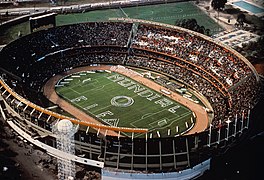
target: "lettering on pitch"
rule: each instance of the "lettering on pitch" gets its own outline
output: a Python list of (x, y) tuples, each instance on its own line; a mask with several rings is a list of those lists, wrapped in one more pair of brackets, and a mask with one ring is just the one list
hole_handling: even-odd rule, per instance
[(80, 102), (82, 100), (86, 101), (87, 99), (88, 98), (84, 96), (80, 96), (75, 98), (69, 101), (74, 102)]
[(112, 126), (117, 126), (119, 122), (119, 119), (117, 118), (110, 118), (112, 119), (106, 118), (104, 120), (104, 117), (112, 116), (111, 117), (115, 114), (114, 113), (108, 110), (108, 111), (103, 112), (95, 116), (100, 119), (106, 123)]
[(161, 105), (161, 107), (166, 107), (173, 104), (173, 102), (166, 98), (163, 98), (158, 100), (157, 99), (161, 97), (161, 96), (157, 94), (152, 91), (141, 86), (127, 78), (123, 77), (122, 75), (117, 74), (107, 77), (110, 80), (114, 82), (116, 82), (123, 87), (125, 87), (129, 90), (133, 90), (133, 92), (137, 94), (139, 96), (145, 98), (150, 101), (156, 100), (154, 103), (157, 104)]
[(117, 118), (113, 118), (115, 119), (102, 119), (104, 122), (111, 126), (117, 126), (118, 125), (119, 119)]
[(135, 84), (131, 86), (126, 89), (130, 90), (134, 89), (133, 93), (134, 91), (134, 93), (138, 93), (146, 89), (146, 88), (139, 86), (141, 85)]
[(179, 105), (175, 105), (177, 106), (174, 106), (168, 109), (168, 111), (172, 113), (176, 113), (176, 110), (181, 107)]
[(173, 104), (174, 103), (170, 100), (166, 98), (162, 98), (162, 99), (155, 101), (155, 104), (160, 104), (162, 108), (163, 107), (166, 107)]
[[(117, 97), (113, 97), (111, 100), (111, 105), (118, 107), (127, 107), (133, 105), (134, 101), (133, 98), (126, 96), (115, 96)], [(118, 100), (123, 100), (123, 102), (121, 101)]]
[(155, 99), (162, 97), (161, 96), (157, 94), (155, 94), (155, 95), (147, 98), (147, 100), (151, 101)]
[(136, 93), (141, 97), (147, 97), (145, 98), (152, 96), (154, 93), (153, 92), (149, 90), (144, 90), (146, 91), (143, 91), (139, 93)]
[(123, 80), (118, 82), (118, 84), (119, 84), (124, 87), (128, 87), (135, 84), (136, 83), (126, 78)]
[(108, 111), (103, 112), (95, 116), (98, 118), (101, 118), (107, 116), (113, 116), (114, 114), (114, 113), (108, 110)]
[(106, 78), (109, 79), (113, 81), (113, 82), (117, 82), (121, 80), (126, 79), (124, 77), (119, 75), (120, 74), (116, 74), (108, 77)]
[(82, 109), (87, 110), (88, 110), (98, 106), (98, 104), (94, 103), (96, 104), (93, 104)]

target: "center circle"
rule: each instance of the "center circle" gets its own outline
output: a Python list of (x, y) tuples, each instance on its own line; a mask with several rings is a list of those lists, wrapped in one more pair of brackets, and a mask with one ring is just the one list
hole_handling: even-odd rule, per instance
[(116, 96), (112, 98), (111, 101), (111, 105), (118, 107), (126, 107), (131, 106), (134, 102), (133, 98), (126, 96)]

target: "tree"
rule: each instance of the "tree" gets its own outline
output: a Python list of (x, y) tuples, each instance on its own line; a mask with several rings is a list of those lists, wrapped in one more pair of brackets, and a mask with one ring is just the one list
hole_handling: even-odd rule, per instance
[(209, 29), (205, 29), (205, 27), (203, 26), (201, 26), (198, 24), (196, 19), (181, 19), (183, 20), (179, 20), (175, 21), (175, 25), (178, 26), (188, 29), (204, 34), (209, 36), (210, 35), (210, 31)]
[(185, 28), (193, 30), (197, 29), (197, 24), (198, 26), (196, 19), (189, 19), (187, 22), (186, 27)]
[(209, 36), (211, 32), (210, 29), (206, 29), (205, 31), (205, 35)]
[(205, 27), (204, 26), (200, 26), (199, 31), (199, 33), (204, 34), (205, 34)]
[(237, 22), (240, 27), (243, 27), (244, 26), (244, 22), (246, 22), (246, 18), (245, 14), (241, 13), (242, 14), (239, 14), (237, 18)]
[(243, 44), (242, 43), (242, 47), (236, 47), (236, 50), (240, 53), (244, 55), (249, 61), (253, 63), (255, 62), (260, 63), (264, 63), (264, 55), (263, 57), (264, 51), (264, 36), (262, 36), (255, 42), (251, 42)]
[(224, 9), (225, 5), (226, 2), (227, 4), (227, 0), (212, 0), (211, 5), (213, 8), (213, 9), (218, 10)]

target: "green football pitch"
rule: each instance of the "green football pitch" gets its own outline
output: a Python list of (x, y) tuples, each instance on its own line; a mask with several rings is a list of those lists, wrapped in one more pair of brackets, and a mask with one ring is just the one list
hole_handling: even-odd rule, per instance
[[(172, 3), (155, 5), (141, 6), (122, 8), (112, 9), (96, 10), (83, 13), (62, 14), (56, 15), (56, 22), (57, 26), (78, 23), (96, 21), (108, 21), (109, 18), (125, 17), (148, 20), (153, 21), (175, 25), (175, 21), (182, 19), (186, 19), (195, 18), (199, 25), (203, 26), (207, 29), (210, 29), (211, 35), (223, 30), (218, 24), (205, 13), (202, 11), (191, 2), (180, 2), (178, 3)], [(0, 44), (6, 44), (18, 38), (19, 31), (22, 35), (26, 35), (30, 33), (29, 21), (7, 28), (0, 32)]]
[(170, 136), (179, 134), (191, 128), (195, 120), (191, 110), (166, 96), (147, 87), (125, 76), (114, 72), (96, 71), (86, 71), (70, 75), (60, 80), (56, 86), (56, 91), (59, 96), (93, 117), (105, 124), (113, 126), (137, 128), (146, 128), (155, 136)]
[(197, 20), (198, 24), (203, 26), (206, 28), (210, 29), (213, 34), (218, 32), (223, 29), (212, 19), (210, 17), (191, 2), (180, 2), (176, 3), (172, 3), (154, 5), (140, 6), (124, 8), (108, 9), (91, 11), (83, 13), (78, 13), (63, 15), (57, 15), (56, 20), (57, 25), (62, 25), (82, 22), (93, 21), (107, 21), (109, 18), (118, 17), (141, 19), (147, 20), (169, 24), (174, 25), (176, 20), (185, 19), (189, 19), (194, 18)]

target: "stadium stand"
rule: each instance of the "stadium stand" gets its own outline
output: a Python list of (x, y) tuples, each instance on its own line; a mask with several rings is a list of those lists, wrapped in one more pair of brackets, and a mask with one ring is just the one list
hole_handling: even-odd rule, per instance
[[(105, 136), (96, 134), (96, 130), (87, 131), (87, 124), (82, 124), (78, 121), (73, 121), (80, 124), (79, 130), (75, 135), (76, 151), (77, 155), (85, 154), (85, 158), (104, 162), (104, 166), (121, 170), (139, 170), (147, 173), (152, 172), (167, 172), (174, 171), (178, 172), (195, 166), (207, 160), (216, 147), (225, 147), (229, 143), (233, 143), (232, 139), (241, 135), (243, 130), (248, 129), (250, 110), (257, 103), (258, 85), (258, 77), (249, 65), (232, 51), (201, 36), (182, 30), (151, 24), (141, 23), (137, 24), (122, 22), (92, 22), (79, 24), (63, 26), (36, 32), (12, 42), (0, 52), (1, 60), (0, 64), (1, 80), (0, 92), (6, 103), (14, 111), (21, 116), (23, 120), (16, 118), (12, 120), (17, 126), (44, 144), (54, 147), (55, 143), (51, 133), (52, 126), (56, 121), (66, 117), (46, 109), (50, 103), (44, 96), (42, 92), (43, 85), (54, 75), (81, 66), (88, 66), (94, 64), (106, 64), (138, 67), (165, 74), (183, 83), (206, 97), (213, 107), (214, 117), (207, 130), (201, 133), (177, 137), (157, 138), (137, 138), (125, 137)], [(121, 131), (125, 129), (114, 129)]]

